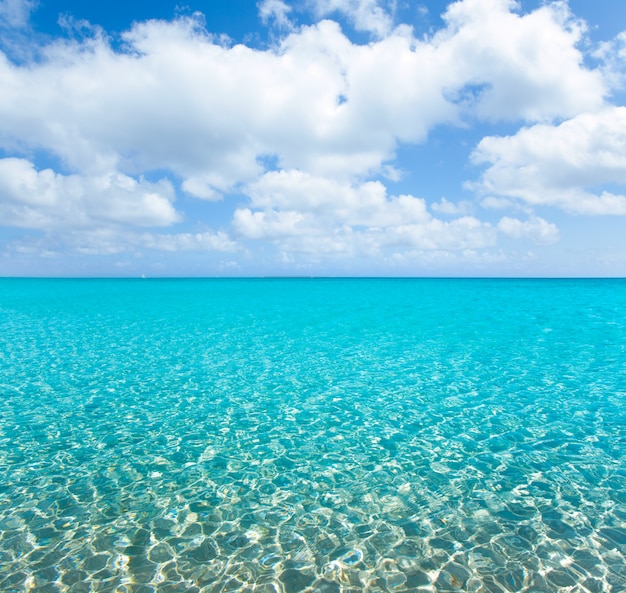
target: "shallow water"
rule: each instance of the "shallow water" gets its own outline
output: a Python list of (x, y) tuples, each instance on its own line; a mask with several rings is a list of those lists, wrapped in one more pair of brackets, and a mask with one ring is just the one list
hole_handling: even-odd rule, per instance
[(626, 281), (611, 280), (12, 280), (0, 280), (0, 591), (77, 592), (340, 592), (621, 592), (626, 588)]

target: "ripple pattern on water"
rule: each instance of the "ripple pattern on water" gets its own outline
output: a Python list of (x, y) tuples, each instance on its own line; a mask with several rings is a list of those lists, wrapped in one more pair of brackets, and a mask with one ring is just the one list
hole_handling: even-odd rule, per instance
[(619, 281), (296, 280), (238, 281), (1, 281), (0, 297), (0, 591), (156, 593), (250, 591), (281, 593), (321, 592), (620, 592), (626, 589), (626, 283)]

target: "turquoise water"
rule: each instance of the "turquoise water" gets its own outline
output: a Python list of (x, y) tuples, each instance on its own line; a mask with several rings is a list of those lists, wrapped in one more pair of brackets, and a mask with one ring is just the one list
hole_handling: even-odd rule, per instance
[(0, 591), (149, 593), (241, 591), (280, 592), (620, 592), (626, 590), (626, 286), (623, 280), (15, 280), (0, 280)]

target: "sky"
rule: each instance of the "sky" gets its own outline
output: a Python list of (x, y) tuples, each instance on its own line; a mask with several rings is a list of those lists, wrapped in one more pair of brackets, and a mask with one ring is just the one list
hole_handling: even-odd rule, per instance
[(626, 276), (626, 3), (622, 0), (457, 0), (173, 0), (86, 2), (75, 0), (0, 0), (0, 276), (484, 276), (543, 277)]

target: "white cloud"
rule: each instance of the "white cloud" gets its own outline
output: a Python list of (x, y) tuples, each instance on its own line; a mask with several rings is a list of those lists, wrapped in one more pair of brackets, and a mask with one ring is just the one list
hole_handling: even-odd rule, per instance
[(519, 199), (531, 205), (551, 205), (582, 214), (626, 214), (626, 197), (603, 189), (592, 190), (607, 184), (626, 184), (626, 107), (608, 107), (599, 112), (579, 115), (556, 126), (543, 124), (523, 129), (514, 135), (505, 137), (486, 137), (479, 144), (472, 156), (474, 163), (489, 165), (475, 188), (489, 194)]
[[(172, 22), (152, 21), (137, 24), (124, 36), (128, 53), (116, 53), (103, 36), (81, 43), (57, 43), (44, 49), (45, 60), (19, 67), (0, 59), (0, 116), (4, 124), (0, 144), (6, 148), (36, 148), (52, 151), (78, 173), (96, 174), (117, 168), (133, 174), (152, 169), (167, 169), (180, 176), (191, 194), (210, 199), (262, 174), (261, 156), (276, 155), (280, 168), (296, 168), (320, 175), (348, 178), (378, 173), (393, 156), (398, 142), (422, 142), (435, 125), (457, 121), (463, 112), (491, 118), (521, 118), (541, 120), (599, 106), (604, 92), (600, 74), (585, 70), (575, 46), (578, 36), (559, 21), (557, 11), (546, 6), (524, 17), (510, 13), (506, 1), (466, 0), (452, 5), (447, 13), (448, 27), (430, 40), (416, 41), (407, 29), (396, 29), (385, 38), (366, 45), (352, 44), (333, 21), (325, 21), (289, 34), (278, 48), (261, 51), (242, 46), (226, 47), (203, 30), (201, 21), (190, 17)], [(484, 84), (484, 91), (468, 101), (468, 89)]]
[[(245, 192), (251, 199), (234, 213), (232, 227), (242, 238), (270, 240), (282, 248), (333, 253), (374, 253), (397, 248), (469, 250), (494, 246), (499, 229), (471, 216), (469, 205), (442, 200), (431, 209), (458, 218), (444, 222), (430, 215), (423, 200), (412, 195), (390, 196), (378, 178), (399, 179), (395, 161), (398, 144), (424, 142), (434, 126), (465, 124), (479, 119), (548, 122), (602, 109), (606, 89), (601, 72), (587, 70), (577, 45), (584, 30), (562, 3), (550, 4), (528, 14), (517, 14), (515, 3), (504, 0), (463, 0), (450, 5), (445, 14), (445, 27), (430, 38), (417, 40), (407, 26), (393, 27), (394, 3), (370, 0), (314, 0), (319, 15), (343, 14), (360, 30), (373, 32), (375, 40), (359, 46), (331, 20), (293, 30), (268, 50), (228, 44), (207, 32), (200, 17), (137, 23), (123, 37), (124, 51), (114, 49), (103, 33), (83, 41), (58, 41), (41, 49), (39, 60), (16, 64), (0, 53), (0, 148), (10, 155), (50, 154), (63, 163), (65, 174), (37, 169), (25, 159), (0, 160), (0, 213), (5, 224), (45, 230), (115, 225), (168, 226), (182, 220), (173, 205), (175, 193), (171, 182), (147, 183), (154, 171), (175, 178), (184, 192), (199, 199), (218, 200), (230, 192)], [(580, 185), (554, 179), (559, 168), (541, 170), (541, 143), (555, 130), (564, 133), (567, 124), (535, 126), (507, 139), (487, 138), (476, 149), (474, 160), (488, 165), (479, 188), (496, 200), (511, 199), (536, 204), (551, 203), (579, 211), (622, 212), (625, 198), (615, 194), (581, 194)], [(187, 249), (189, 245), (220, 247), (220, 234), (182, 235), (151, 240), (152, 249)], [(553, 160), (566, 176), (575, 169), (608, 184), (608, 164), (570, 166), (555, 150)], [(258, 6), (261, 17), (288, 26), (289, 5), (282, 0), (262, 0)], [(598, 140), (618, 161), (622, 131), (607, 131), (607, 138)], [(541, 237), (540, 229), (503, 223), (508, 233), (531, 239)], [(536, 179), (520, 171), (525, 167), (540, 167)], [(524, 134), (537, 137), (525, 148)]]
[(249, 239), (268, 239), (287, 252), (318, 254), (330, 254), (353, 257), (366, 254), (379, 256), (392, 249), (400, 247), (428, 250), (445, 249), (455, 250), (483, 248), (494, 245), (496, 237), (495, 228), (472, 217), (463, 217), (447, 222), (433, 218), (428, 212), (424, 200), (409, 195), (387, 196), (385, 187), (379, 182), (368, 182), (357, 185), (316, 177), (300, 171), (269, 172), (257, 182), (248, 187), (252, 208), (240, 208), (235, 212), (233, 227), (243, 237)]
[[(592, 110), (600, 107), (606, 90), (601, 73), (583, 68), (583, 57), (576, 46), (580, 39), (585, 26), (570, 15), (566, 4), (562, 2), (547, 4), (528, 14), (520, 15), (512, 11), (519, 5), (511, 0), (463, 0), (450, 5), (443, 16), (447, 26), (434, 37), (433, 42), (440, 52), (440, 63), (445, 64), (451, 80), (450, 92), (466, 102), (468, 109), (480, 118), (491, 120), (524, 118), (528, 121), (543, 121), (575, 115), (582, 110)], [(455, 84), (462, 79), (464, 84)]]
[(431, 204), (431, 209), (436, 212), (449, 215), (461, 215), (470, 213), (473, 208), (473, 203), (466, 201), (451, 202), (444, 197), (442, 197), (440, 201), (435, 203)]
[(356, 30), (369, 32), (381, 38), (389, 34), (393, 24), (393, 10), (395, 3), (383, 2), (381, 7), (381, 0), (310, 0), (318, 17), (325, 17), (336, 13), (340, 13), (347, 17)]
[(6, 225), (45, 230), (50, 229), (85, 227), (101, 224), (126, 224), (136, 226), (167, 226), (180, 220), (180, 216), (172, 206), (173, 188), (167, 180), (152, 184), (142, 179), (138, 180), (116, 172), (94, 176), (71, 175), (65, 176), (48, 169), (37, 171), (32, 163), (24, 159), (6, 158), (0, 160), (0, 217)]
[(0, 0), (0, 25), (3, 25), (15, 28), (20, 28), (24, 27), (28, 24), (31, 14), (38, 5), (38, 0)]
[(262, 0), (258, 5), (259, 14), (263, 22), (267, 24), (272, 19), (278, 26), (289, 30), (292, 26), (288, 16), (292, 9), (282, 0)]
[(238, 208), (234, 214), (234, 228), (244, 237), (250, 239), (263, 239), (268, 238), (275, 239), (285, 237), (294, 236), (300, 234), (299, 226), (304, 220), (304, 215), (295, 211), (285, 211), (279, 212), (272, 210), (254, 212), (248, 208)]
[(536, 244), (548, 244), (553, 243), (559, 240), (559, 231), (556, 225), (549, 223), (543, 219), (538, 217), (534, 217), (526, 221), (522, 221), (509, 217), (504, 217), (498, 222), (497, 229), (506, 235), (516, 239), (529, 238)]
[(425, 203), (422, 199), (405, 196), (388, 199), (384, 185), (379, 182), (368, 182), (355, 186), (347, 182), (338, 182), (296, 170), (268, 172), (258, 181), (247, 188), (247, 192), (251, 199), (252, 206), (256, 208), (285, 210), (292, 209), (301, 212), (312, 213), (319, 217), (328, 216), (342, 224), (376, 227), (423, 221), (429, 218)]
[(479, 220), (473, 217), (466, 216), (449, 221), (443, 221), (433, 218), (421, 224), (413, 224), (403, 225), (390, 229), (389, 235), (390, 239), (384, 240), (385, 244), (404, 245), (429, 250), (471, 250), (491, 247), (496, 244), (496, 233), (491, 224)]

